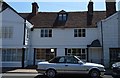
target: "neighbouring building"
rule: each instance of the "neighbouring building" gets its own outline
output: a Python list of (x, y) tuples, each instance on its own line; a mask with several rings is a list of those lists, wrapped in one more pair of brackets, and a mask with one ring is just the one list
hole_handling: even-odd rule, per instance
[[(94, 4), (91, 0), (88, 5), (88, 11), (68, 12), (64, 11), (66, 10), (62, 10), (59, 12), (38, 12), (39, 7), (37, 3), (36, 2), (32, 3), (32, 12), (30, 13), (18, 13), (14, 10), (8, 5), (7, 4), (7, 8), (5, 4), (5, 9), (2, 8), (2, 10), (0, 13), (2, 13), (2, 26), (1, 28), (5, 29), (8, 33), (2, 31), (2, 40), (0, 52), (2, 55), (3, 65), (6, 66), (13, 66), (13, 67), (17, 65), (21, 67), (24, 67), (28, 65), (35, 65), (40, 61), (45, 61), (50, 59), (56, 56), (72, 55), (76, 55), (77, 56), (84, 61), (86, 61), (104, 64), (107, 68), (112, 62), (117, 62), (120, 58), (116, 58), (119, 57), (120, 45), (120, 35), (119, 18), (119, 12), (116, 12), (116, 6), (115, 8), (116, 3), (115, 0), (112, 1), (114, 2), (109, 2), (106, 0), (106, 11), (94, 11), (93, 7), (95, 5)], [(10, 32), (12, 38), (9, 38), (5, 39), (3, 34), (7, 35)], [(19, 60), (17, 61), (12, 60), (14, 58), (12, 57), (19, 58)], [(13, 28), (3, 28), (7, 26), (11, 26)], [(11, 58), (11, 61), (7, 60), (9, 58)], [(7, 18), (12, 18), (12, 21), (11, 19)], [(13, 53), (15, 52), (16, 54)], [(20, 54), (17, 53), (19, 52)]]
[(106, 66), (110, 66), (111, 64), (115, 62), (120, 61), (120, 24), (119, 23), (120, 19), (118, 18), (119, 16), (119, 12), (116, 13), (105, 19), (101, 20), (98, 24), (98, 28), (99, 28), (101, 32), (101, 36), (102, 40), (101, 38), (103, 55), (104, 63)]
[[(114, 18), (113, 14), (116, 13), (116, 4), (115, 0), (112, 1), (114, 2), (109, 2), (106, 0), (106, 11), (94, 11), (93, 8), (93, 4), (95, 4), (91, 1), (89, 2), (88, 7), (88, 11), (86, 11), (80, 12), (82, 11), (76, 12), (67, 12), (63, 10), (62, 10), (59, 12), (38, 12), (38, 9), (39, 7), (36, 2), (34, 3), (32, 3), (32, 13), (21, 13), (19, 14), (30, 21), (34, 24), (34, 26), (32, 30), (31, 39), (31, 51), (34, 52), (33, 55), (34, 56), (33, 59), (34, 64), (35, 64), (39, 61), (43, 61), (48, 60), (55, 56), (71, 55), (75, 55), (82, 59), (82, 60), (92, 62), (105, 64), (105, 66), (109, 66), (111, 59), (110, 60), (111, 57), (108, 50), (110, 49), (111, 51), (111, 47), (108, 45), (104, 45), (107, 43), (109, 43), (109, 39), (108, 39), (110, 34), (109, 33), (111, 30), (116, 32), (112, 35), (111, 40), (112, 40), (117, 37), (115, 44), (114, 42), (110, 43), (111, 46), (117, 45), (118, 41), (118, 35), (113, 35), (116, 34), (117, 34), (118, 24), (117, 19), (115, 20), (112, 18)], [(110, 18), (113, 19), (114, 20), (109, 22), (111, 23), (112, 23), (109, 28), (109, 23), (108, 23), (107, 27), (100, 26), (102, 25), (101, 19), (102, 21)], [(114, 25), (116, 26), (114, 29)], [(116, 24), (113, 23), (116, 22)]]
[(1, 7), (0, 14), (1, 18), (0, 21), (0, 25), (1, 23), (0, 28), (0, 55), (1, 59), (0, 63), (1, 63), (3, 67), (24, 67), (28, 65), (28, 64), (27, 60), (29, 56), (28, 55), (28, 50), (30, 46), (29, 45), (29, 36), (30, 30), (33, 26), (32, 24), (25, 19), (19, 14), (11, 7), (6, 3), (4, 2), (0, 2), (0, 9)]

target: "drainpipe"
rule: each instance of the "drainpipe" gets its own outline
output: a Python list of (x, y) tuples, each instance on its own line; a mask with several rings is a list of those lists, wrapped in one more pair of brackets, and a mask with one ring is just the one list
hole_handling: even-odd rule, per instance
[(89, 62), (89, 50), (88, 52), (89, 48), (88, 46), (87, 49), (87, 62)]
[[(24, 68), (25, 64), (24, 65), (25, 57), (25, 48), (23, 47), (22, 50), (22, 68)], [(24, 29), (23, 33), (24, 31), (23, 38), (23, 45), (24, 47), (25, 45), (25, 32), (26, 24), (26, 20), (24, 20)]]
[(102, 57), (101, 61), (104, 66), (104, 51), (103, 38), (103, 20), (101, 20), (101, 33), (102, 45)]

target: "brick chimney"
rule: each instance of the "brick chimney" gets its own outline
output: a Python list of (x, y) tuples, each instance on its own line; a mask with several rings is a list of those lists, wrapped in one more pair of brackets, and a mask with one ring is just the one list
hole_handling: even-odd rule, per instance
[(93, 2), (90, 0), (88, 5), (87, 18), (87, 25), (91, 25), (92, 24), (93, 14)]
[(37, 15), (39, 7), (37, 3), (35, 2), (33, 3), (32, 4), (32, 12), (27, 16), (27, 20), (29, 20), (36, 15)]
[(108, 17), (115, 13), (116, 11), (116, 0), (106, 0), (106, 17)]
[(38, 12), (39, 7), (37, 3), (35, 2), (33, 3), (32, 4), (32, 14), (36, 15)]

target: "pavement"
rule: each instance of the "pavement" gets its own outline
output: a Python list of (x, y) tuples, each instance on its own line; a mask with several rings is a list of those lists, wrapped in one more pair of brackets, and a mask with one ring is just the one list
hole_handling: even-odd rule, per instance
[(19, 73), (23, 74), (21, 73), (26, 74), (37, 74), (38, 72), (36, 70), (36, 66), (28, 66), (24, 68), (17, 67), (15, 68), (10, 67), (12, 68), (8, 67), (3, 67), (2, 69), (2, 73), (17, 73), (21, 74)]
[[(11, 73), (24, 74), (38, 74), (38, 72), (36, 70), (36, 66), (28, 66), (24, 68), (2, 68), (2, 73)], [(106, 69), (105, 75), (111, 75), (112, 74), (112, 70), (110, 69)]]

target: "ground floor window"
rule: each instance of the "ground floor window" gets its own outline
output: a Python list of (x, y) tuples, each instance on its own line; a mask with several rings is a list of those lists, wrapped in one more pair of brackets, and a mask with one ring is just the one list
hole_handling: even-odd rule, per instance
[(22, 49), (9, 49), (3, 48), (5, 49), (1, 49), (2, 53), (2, 61), (21, 61), (22, 59), (21, 60), (22, 56)]
[(120, 48), (110, 48), (110, 61), (111, 63), (120, 61)]
[(86, 49), (82, 48), (67, 48), (66, 51), (66, 55), (73, 55), (77, 56), (82, 60), (87, 60), (87, 53)]
[(35, 52), (36, 55), (35, 59), (38, 61), (47, 60), (47, 61), (51, 59), (56, 56), (56, 49), (35, 49), (36, 54)]

